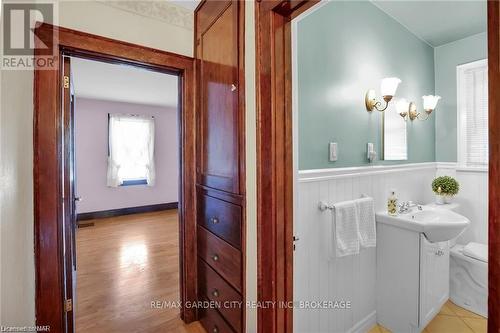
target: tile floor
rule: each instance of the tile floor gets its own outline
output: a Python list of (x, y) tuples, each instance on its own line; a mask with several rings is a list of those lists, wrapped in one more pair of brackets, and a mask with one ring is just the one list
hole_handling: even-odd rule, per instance
[[(428, 325), (423, 332), (426, 333), (487, 333), (487, 319), (460, 307), (449, 301), (447, 301), (438, 314)], [(368, 333), (390, 333), (390, 331), (380, 325), (375, 325)]]

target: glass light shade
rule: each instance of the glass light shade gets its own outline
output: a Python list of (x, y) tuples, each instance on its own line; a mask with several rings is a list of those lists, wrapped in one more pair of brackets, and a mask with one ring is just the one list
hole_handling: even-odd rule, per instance
[(409, 111), (409, 105), (410, 103), (404, 98), (397, 100), (395, 107), (396, 105), (396, 111), (399, 113), (405, 113)]
[(389, 77), (391, 78), (386, 78), (382, 79), (381, 84), (381, 95), (384, 96), (394, 96), (396, 92), (398, 86), (401, 81), (399, 78), (393, 77)]
[(433, 110), (435, 109), (439, 99), (441, 98), (440, 96), (428, 95), (424, 96), (422, 96), (423, 100), (423, 106), (424, 110)]

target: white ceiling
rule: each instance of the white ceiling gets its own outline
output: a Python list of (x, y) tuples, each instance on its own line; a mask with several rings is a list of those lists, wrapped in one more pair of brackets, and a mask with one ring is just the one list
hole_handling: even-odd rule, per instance
[(194, 11), (198, 5), (200, 1), (201, 0), (168, 0), (169, 2), (185, 8), (190, 10)]
[(418, 1), (396, 0), (371, 0), (374, 4), (403, 25), (414, 34), (434, 47), (477, 34), (486, 31), (487, 27), (487, 19), (486, 0), (458, 0), (438, 1), (422, 0)]
[(72, 58), (71, 61), (73, 84), (76, 97), (90, 98), (103, 100), (171, 107), (176, 107), (178, 102), (178, 76), (151, 71), (131, 66), (112, 64), (78, 58)]

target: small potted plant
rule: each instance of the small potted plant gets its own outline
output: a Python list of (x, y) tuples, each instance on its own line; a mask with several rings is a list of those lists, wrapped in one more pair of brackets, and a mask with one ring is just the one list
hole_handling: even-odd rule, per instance
[(459, 184), (457, 180), (452, 177), (448, 176), (441, 176), (434, 179), (432, 183), (432, 189), (436, 196), (436, 204), (450, 204), (453, 198), (459, 191)]

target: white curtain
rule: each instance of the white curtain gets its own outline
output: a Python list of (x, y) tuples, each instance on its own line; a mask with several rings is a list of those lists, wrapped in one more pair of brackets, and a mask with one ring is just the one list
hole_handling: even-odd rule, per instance
[(148, 186), (153, 186), (155, 182), (154, 143), (154, 118), (146, 116), (127, 115), (119, 114), (109, 114), (109, 150), (107, 180), (107, 185), (111, 187), (116, 187), (122, 185), (125, 180), (131, 180), (146, 179)]

